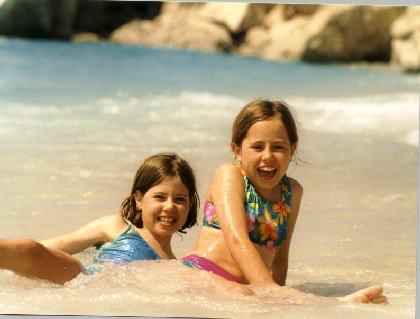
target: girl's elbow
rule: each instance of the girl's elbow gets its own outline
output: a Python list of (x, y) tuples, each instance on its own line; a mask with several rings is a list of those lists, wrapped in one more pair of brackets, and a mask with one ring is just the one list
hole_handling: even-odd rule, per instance
[(47, 252), (48, 248), (47, 248), (42, 244), (32, 239), (26, 238), (16, 240), (15, 245), (15, 251), (16, 255), (20, 258), (22, 267), (31, 268), (37, 266), (37, 261), (43, 255)]

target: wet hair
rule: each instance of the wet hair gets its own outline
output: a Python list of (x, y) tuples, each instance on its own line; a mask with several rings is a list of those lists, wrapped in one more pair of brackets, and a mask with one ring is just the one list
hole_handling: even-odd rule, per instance
[(134, 225), (139, 228), (143, 228), (142, 211), (136, 208), (135, 192), (138, 191), (143, 195), (151, 188), (159, 184), (166, 178), (178, 176), (181, 180), (188, 190), (190, 207), (186, 221), (177, 232), (184, 233), (186, 228), (190, 228), (197, 224), (197, 214), (199, 206), (199, 199), (197, 191), (195, 174), (188, 162), (177, 155), (173, 153), (160, 153), (147, 158), (139, 168), (135, 176), (130, 196), (125, 199), (121, 206), (120, 211), (121, 215), (128, 220)]
[(296, 122), (292, 114), (289, 106), (283, 101), (256, 100), (244, 106), (236, 117), (232, 129), (232, 134), (231, 143), (234, 143), (240, 147), (248, 132), (252, 125), (258, 122), (270, 120), (274, 118), (280, 119), (283, 123), (286, 129), (289, 141), (290, 141), (291, 145), (298, 143), (298, 135)]

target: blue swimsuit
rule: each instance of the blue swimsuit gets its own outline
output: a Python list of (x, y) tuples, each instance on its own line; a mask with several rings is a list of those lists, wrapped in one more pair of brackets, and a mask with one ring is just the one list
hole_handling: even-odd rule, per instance
[[(288, 219), (290, 215), (292, 196), (291, 188), (289, 180), (286, 174), (281, 180), (282, 201), (278, 202), (271, 202), (261, 197), (245, 175), (244, 171), (241, 170), (243, 175), (245, 188), (245, 197), (244, 204), (248, 230), (250, 240), (254, 243), (272, 251), (275, 253), (282, 243), (286, 240), (288, 231), (287, 232)], [(212, 203), (206, 202), (204, 208), (204, 215), (203, 226), (220, 229), (220, 227), (214, 207)]]
[(94, 264), (82, 269), (84, 273), (91, 274), (98, 272), (102, 268), (105, 261), (111, 261), (117, 264), (125, 262), (130, 262), (138, 260), (160, 260), (162, 259), (145, 240), (144, 240), (131, 223), (130, 223), (124, 232), (114, 239), (112, 243), (106, 244), (100, 247), (98, 256), (94, 260)]

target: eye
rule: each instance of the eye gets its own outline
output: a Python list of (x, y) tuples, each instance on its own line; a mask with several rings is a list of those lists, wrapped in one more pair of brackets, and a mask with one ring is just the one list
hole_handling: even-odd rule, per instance
[(186, 197), (182, 197), (180, 196), (181, 197), (176, 197), (175, 199), (176, 201), (184, 203), (187, 202), (187, 198)]

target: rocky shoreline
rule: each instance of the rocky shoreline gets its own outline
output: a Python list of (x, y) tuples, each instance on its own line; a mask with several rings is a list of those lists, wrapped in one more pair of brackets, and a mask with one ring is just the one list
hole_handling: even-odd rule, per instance
[(159, 47), (179, 48), (212, 52), (226, 52), (239, 55), (279, 61), (299, 60), (314, 63), (354, 63), (364, 62), (371, 63), (380, 62), (407, 72), (420, 73), (420, 7), (392, 6), (292, 4), (280, 4), (208, 2), (149, 2), (127, 1), (47, 0), (5, 0), (0, 6), (0, 34), (8, 36), (61, 39), (76, 41), (107, 41), (119, 44), (138, 44)]

